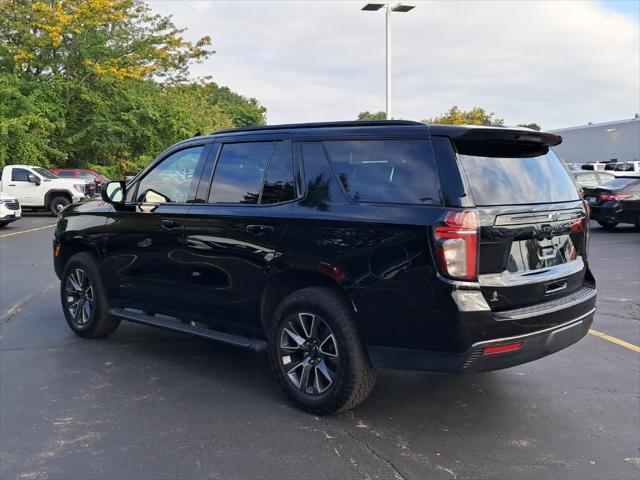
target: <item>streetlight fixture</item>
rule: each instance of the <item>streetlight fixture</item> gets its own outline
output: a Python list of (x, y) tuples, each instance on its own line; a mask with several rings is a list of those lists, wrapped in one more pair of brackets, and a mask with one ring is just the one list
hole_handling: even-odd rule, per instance
[(377, 11), (383, 8), (386, 10), (386, 118), (391, 120), (391, 16), (392, 12), (406, 13), (415, 8), (415, 5), (400, 3), (392, 7), (388, 1), (384, 3), (368, 3), (361, 9), (364, 11)]

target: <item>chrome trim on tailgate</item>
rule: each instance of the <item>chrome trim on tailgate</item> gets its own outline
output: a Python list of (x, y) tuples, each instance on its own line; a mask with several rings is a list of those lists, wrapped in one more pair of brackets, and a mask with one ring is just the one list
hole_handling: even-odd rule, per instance
[(580, 255), (576, 260), (544, 269), (529, 271), (515, 274), (515, 273), (504, 272), (495, 274), (484, 274), (479, 276), (479, 283), (481, 287), (507, 287), (518, 286), (549, 281), (569, 276), (579, 272), (584, 269), (584, 263)]
[(497, 321), (503, 321), (516, 320), (543, 315), (551, 313), (574, 306), (587, 301), (596, 296), (597, 292), (595, 288), (585, 286), (566, 296), (550, 301), (530, 306), (495, 313), (493, 318)]
[(494, 224), (496, 226), (519, 225), (525, 224), (559, 222), (578, 219), (584, 217), (584, 214), (581, 209), (569, 209), (567, 210), (554, 210), (542, 212), (511, 214), (504, 214), (496, 216)]

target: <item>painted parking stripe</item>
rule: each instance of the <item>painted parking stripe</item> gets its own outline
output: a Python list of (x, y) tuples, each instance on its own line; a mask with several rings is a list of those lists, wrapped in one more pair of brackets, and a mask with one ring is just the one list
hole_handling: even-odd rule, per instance
[(31, 232), (41, 230), (52, 227), (53, 227), (57, 224), (51, 224), (41, 227), (39, 227), (21, 231), (0, 235), (0, 238), (8, 237)]
[(613, 343), (633, 351), (640, 354), (640, 346), (631, 343), (596, 330), (590, 329), (589, 332), (592, 335), (596, 336)]

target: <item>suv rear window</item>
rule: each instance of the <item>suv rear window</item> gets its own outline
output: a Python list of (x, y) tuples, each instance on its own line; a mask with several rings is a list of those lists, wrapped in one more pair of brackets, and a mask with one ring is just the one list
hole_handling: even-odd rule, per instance
[(439, 205), (440, 201), (439, 179), (431, 146), (427, 140), (346, 140), (324, 142), (329, 157), (347, 193), (353, 200), (367, 202)]
[(545, 155), (530, 157), (523, 157), (511, 158), (478, 156), (459, 154), (459, 158), (467, 177), (476, 205), (482, 206), (547, 203), (579, 200), (578, 192), (567, 171), (555, 154), (550, 150)]
[(632, 185), (637, 182), (640, 183), (639, 179), (629, 178), (614, 178), (600, 186), (610, 190), (616, 190), (623, 189)]

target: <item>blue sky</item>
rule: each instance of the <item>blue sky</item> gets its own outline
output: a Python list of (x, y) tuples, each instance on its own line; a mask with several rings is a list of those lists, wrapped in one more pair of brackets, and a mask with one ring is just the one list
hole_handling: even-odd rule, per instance
[(640, 0), (601, 0), (601, 2), (605, 7), (624, 14), (629, 16), (639, 22), (640, 22)]
[[(467, 110), (479, 105), (504, 120), (507, 125), (535, 122), (547, 130), (631, 118), (640, 111), (640, 25), (638, 1), (536, 0), (413, 0), (417, 7), (407, 14), (393, 13), (392, 25), (393, 37), (393, 117), (418, 120), (438, 116), (454, 105)], [(216, 54), (191, 70), (195, 77), (210, 76), (213, 80), (244, 95), (257, 98), (267, 109), (267, 119), (270, 124), (355, 119), (360, 111), (380, 111), (385, 109), (385, 57), (384, 12), (361, 12), (366, 0), (312, 1), (223, 1), (149, 0), (154, 12), (172, 16), (177, 26), (186, 28), (185, 38), (194, 41), (205, 35), (211, 36)]]

